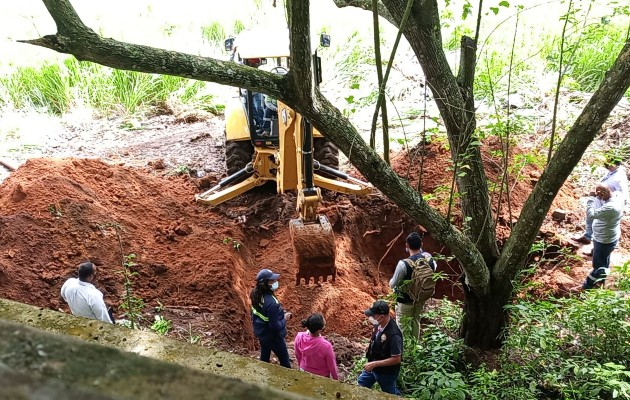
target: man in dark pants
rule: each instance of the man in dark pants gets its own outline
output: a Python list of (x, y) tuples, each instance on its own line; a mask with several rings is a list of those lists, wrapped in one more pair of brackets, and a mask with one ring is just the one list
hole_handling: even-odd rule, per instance
[(292, 315), (290, 312), (285, 312), (281, 305), (274, 295), (279, 286), (278, 279), (280, 275), (275, 273), (268, 269), (262, 269), (256, 276), (257, 283), (250, 295), (250, 299), (252, 304), (252, 318), (254, 334), (259, 340), (261, 347), (260, 361), (269, 362), (272, 350), (283, 367), (291, 368), (291, 365), (285, 339), (287, 334), (286, 325), (286, 321), (290, 319)]
[[(609, 187), (610, 191), (621, 197), (621, 200), (625, 207), (628, 202), (628, 182), (625, 168), (621, 164), (621, 160), (613, 157), (609, 157), (603, 166), (609, 171), (599, 182), (605, 184)], [(583, 234), (572, 237), (572, 239), (579, 243), (586, 244), (590, 244), (592, 239), (593, 231), (593, 220), (586, 214), (585, 221), (585, 230)], [(586, 251), (585, 254), (592, 256), (592, 248), (590, 251)], [(592, 192), (588, 195), (593, 198), (596, 194)]]
[(587, 202), (586, 217), (592, 220), (593, 259), (592, 262), (593, 268), (591, 272), (587, 277), (583, 285), (583, 289), (590, 289), (595, 288), (596, 284), (604, 282), (609, 272), (610, 260), (610, 255), (616, 246), (621, 235), (620, 227), (620, 223), (622, 216), (624, 199), (616, 192), (613, 193), (611, 189), (607, 184), (599, 183), (596, 187), (595, 193), (597, 197), (590, 197)]
[(370, 322), (374, 326), (369, 346), (366, 355), (368, 362), (364, 365), (363, 370), (358, 379), (358, 385), (364, 387), (371, 388), (377, 381), (383, 391), (389, 393), (399, 395), (401, 394), (396, 385), (399, 374), (402, 359), (403, 343), (402, 333), (395, 320), (390, 317), (390, 310), (388, 305), (385, 301), (379, 300), (374, 303), (370, 308), (364, 311), (364, 314), (369, 317)]

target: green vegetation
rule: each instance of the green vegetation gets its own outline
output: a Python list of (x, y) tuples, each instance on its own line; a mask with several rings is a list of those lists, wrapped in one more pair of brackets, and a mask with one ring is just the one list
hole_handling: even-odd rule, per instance
[(48, 211), (50, 212), (51, 216), (56, 217), (54, 218), (59, 218), (63, 216), (63, 211), (60, 205), (58, 204), (50, 204), (48, 207)]
[[(213, 22), (208, 25), (202, 27), (202, 36), (204, 40), (213, 45), (217, 47), (223, 47), (224, 40), (227, 36), (222, 24), (218, 22)], [(235, 22), (234, 28), (237, 29), (237, 25)]]
[[(469, 351), (458, 336), (458, 328), (462, 317), (461, 304), (442, 299), (437, 308), (427, 311), (425, 317), (432, 322), (424, 326), (421, 340), (415, 340), (405, 332), (404, 353), (399, 385), (405, 397), (421, 399), (499, 399), (523, 400), (538, 399), (607, 399), (630, 398), (630, 261), (614, 272), (615, 290), (599, 289), (562, 299), (518, 300), (507, 306), (511, 323), (505, 333), (505, 346), (497, 353), (481, 355)], [(357, 362), (347, 381), (354, 383), (366, 359)], [(539, 241), (533, 251), (543, 251), (547, 246)]]
[[(565, 56), (566, 77), (569, 78), (569, 85), (576, 89), (584, 91), (593, 91), (603, 79), (606, 72), (610, 67), (621, 50), (626, 39), (627, 27), (617, 26), (610, 23), (608, 19), (602, 18), (602, 20), (588, 25), (583, 30), (581, 26), (576, 27), (576, 32), (568, 37), (568, 44)], [(542, 53), (546, 55), (547, 67), (553, 71), (557, 71), (560, 56), (557, 41), (549, 37)]]
[(150, 74), (112, 69), (88, 62), (81, 62), (73, 58), (67, 58), (62, 64), (45, 64), (40, 67), (24, 67), (16, 69), (12, 74), (0, 78), (0, 106), (11, 106), (18, 109), (32, 108), (58, 115), (68, 112), (74, 107), (83, 106), (91, 108), (103, 115), (116, 114), (131, 115), (148, 111), (152, 107), (162, 107), (170, 100), (211, 109), (213, 96), (206, 92), (206, 83), (173, 76)]
[(239, 251), (242, 245), (239, 241), (235, 239), (230, 237), (225, 237), (227, 238), (223, 238), (222, 243), (228, 245), (230, 245), (234, 250)]
[(129, 322), (129, 326), (131, 329), (135, 329), (143, 318), (142, 311), (145, 305), (144, 300), (133, 293), (134, 278), (138, 275), (138, 272), (132, 269), (137, 265), (134, 261), (136, 255), (132, 253), (124, 256), (123, 268), (120, 271), (123, 277), (124, 292), (121, 297), (121, 302), (120, 309), (124, 311), (126, 317)]
[(154, 319), (154, 323), (152, 324), (150, 328), (157, 333), (161, 335), (165, 335), (171, 330), (172, 326), (172, 321), (166, 319), (159, 315), (155, 315)]
[(233, 29), (233, 33), (236, 35), (246, 29), (246, 28), (245, 24), (241, 21), (239, 20), (235, 20), (234, 22)]

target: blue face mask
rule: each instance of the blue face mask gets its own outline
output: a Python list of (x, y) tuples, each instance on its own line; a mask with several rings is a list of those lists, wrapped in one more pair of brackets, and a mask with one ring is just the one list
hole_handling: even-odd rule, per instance
[(277, 290), (279, 286), (279, 282), (278, 281), (274, 282), (271, 286), (271, 290), (273, 291), (276, 291)]

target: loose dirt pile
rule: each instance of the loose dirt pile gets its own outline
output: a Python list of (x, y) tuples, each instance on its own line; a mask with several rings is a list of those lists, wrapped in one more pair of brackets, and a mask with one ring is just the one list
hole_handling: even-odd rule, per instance
[[(327, 331), (335, 343), (339, 359), (349, 360), (364, 347), (358, 344), (368, 333), (362, 312), (374, 299), (388, 292), (387, 283), (398, 259), (404, 257), (404, 236), (416, 226), (395, 206), (378, 194), (363, 199), (327, 192), (322, 212), (328, 216), (336, 235), (337, 257), (337, 281), (306, 286), (294, 286), (295, 269), (288, 222), (294, 216), (295, 200), (292, 194), (283, 196), (263, 191), (253, 191), (218, 207), (206, 207), (193, 202), (199, 186), (218, 179), (220, 172), (198, 180), (186, 175), (166, 175), (154, 168), (140, 168), (109, 164), (93, 159), (43, 159), (29, 160), (0, 185), (0, 292), (3, 297), (39, 306), (68, 311), (58, 292), (66, 278), (74, 276), (78, 264), (89, 259), (100, 267), (96, 285), (104, 291), (107, 304), (119, 306), (123, 292), (123, 281), (120, 273), (123, 256), (136, 254), (134, 293), (148, 304), (145, 313), (149, 320), (158, 311), (175, 323), (174, 335), (192, 341), (195, 337), (224, 349), (250, 355), (256, 348), (250, 321), (248, 296), (259, 268), (269, 268), (282, 274), (278, 296), (295, 318), (289, 325), (289, 339), (301, 329), (298, 321), (313, 312), (322, 312), (327, 320)], [(451, 185), (447, 150), (439, 143), (426, 147), (422, 186), (424, 193), (435, 193), (430, 203), (444, 211), (448, 203), (442, 189)], [(536, 178), (535, 170), (527, 170), (511, 184), (511, 213), (517, 215)], [(455, 284), (461, 272), (456, 265), (441, 261), (438, 267), (453, 280), (439, 282), (436, 297), (461, 298), (461, 289)], [(551, 291), (562, 291), (581, 281), (589, 267), (576, 257), (572, 262), (573, 274), (544, 284)], [(564, 223), (572, 233), (579, 226), (581, 209), (569, 189), (561, 191), (554, 206), (575, 211)], [(393, 161), (395, 169), (415, 185), (419, 175), (419, 166), (412, 153), (400, 153)], [(498, 229), (503, 240), (509, 234), (510, 212), (504, 202), (499, 213)], [(448, 255), (448, 250), (428, 236), (424, 239), (426, 251)], [(543, 229), (545, 235), (563, 228), (549, 219)], [(497, 181), (498, 169), (488, 168), (490, 180)], [(484, 149), (484, 157), (490, 157), (494, 143)], [(565, 268), (554, 268), (554, 273), (568, 273)]]

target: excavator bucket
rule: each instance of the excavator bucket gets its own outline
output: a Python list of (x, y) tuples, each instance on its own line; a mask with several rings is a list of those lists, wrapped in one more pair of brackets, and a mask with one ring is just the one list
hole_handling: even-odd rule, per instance
[(334, 235), (331, 225), (325, 215), (317, 215), (317, 221), (313, 223), (304, 223), (302, 219), (291, 219), (289, 225), (295, 256), (295, 261), (298, 269), (296, 276), (296, 285), (300, 285), (303, 278), (305, 280), (305, 284), (309, 284), (312, 277), (316, 284), (321, 276), (323, 283), (327, 280), (328, 276), (331, 275), (334, 282), (336, 278), (335, 253), (336, 253)]

